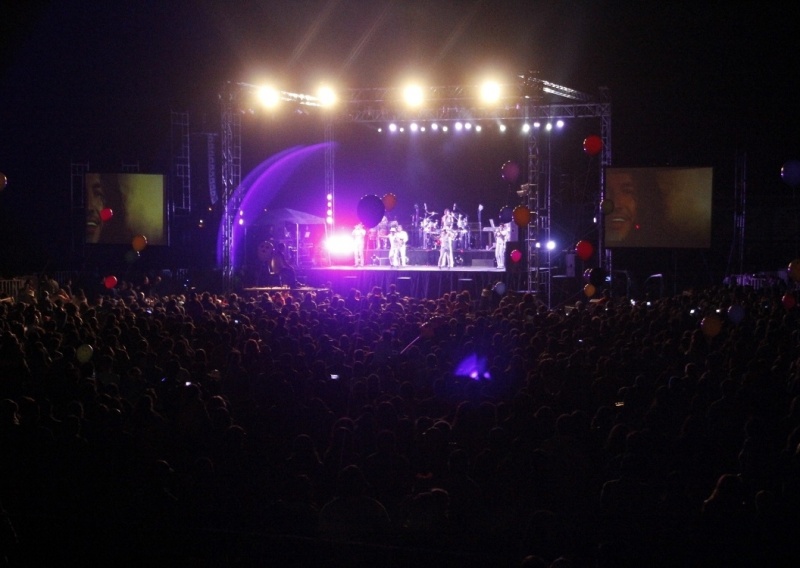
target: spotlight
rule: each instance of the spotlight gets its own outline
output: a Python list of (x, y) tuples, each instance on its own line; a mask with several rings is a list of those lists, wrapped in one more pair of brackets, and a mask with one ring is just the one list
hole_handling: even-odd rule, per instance
[(481, 98), (484, 102), (489, 103), (495, 103), (499, 100), (501, 93), (501, 88), (499, 84), (492, 81), (488, 81), (481, 86), (480, 92)]
[(396, 124), (395, 123), (391, 123), (389, 126), (389, 131), (392, 132), (396, 132), (398, 128)]
[(337, 96), (335, 92), (330, 87), (326, 86), (322, 86), (319, 90), (318, 95), (320, 106), (327, 108), (331, 107), (335, 105), (337, 101)]
[(257, 95), (258, 99), (266, 108), (274, 108), (280, 103), (280, 92), (276, 89), (272, 87), (265, 87), (258, 88)]
[(415, 132), (417, 132), (419, 128), (417, 124), (418, 123), (411, 123), (409, 126), (410, 131)]
[(408, 106), (413, 107), (417, 107), (421, 106), (424, 101), (424, 96), (422, 88), (418, 85), (408, 85), (403, 91), (403, 96), (404, 100)]
[(500, 124), (499, 127), (500, 132), (505, 132), (507, 129), (506, 125), (504, 124)]

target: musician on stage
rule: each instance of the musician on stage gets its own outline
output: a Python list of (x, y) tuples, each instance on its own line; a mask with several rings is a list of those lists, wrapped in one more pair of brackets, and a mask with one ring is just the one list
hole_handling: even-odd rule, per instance
[(408, 262), (407, 251), (407, 245), (409, 238), (407, 231), (405, 231), (402, 225), (398, 224), (395, 235), (398, 259), (401, 266), (407, 266)]
[(438, 268), (454, 268), (453, 241), (455, 237), (455, 231), (451, 228), (442, 228), (440, 235), (440, 254), (438, 264)]
[(455, 216), (448, 208), (444, 209), (442, 219), (441, 217), (442, 230), (447, 229), (451, 230), (454, 228), (455, 220)]
[(390, 242), (390, 233), (389, 235), (390, 224), (388, 218), (384, 215), (381, 220), (377, 226), (378, 242), (378, 248), (380, 249), (389, 248)]
[(495, 256), (496, 264), (498, 269), (504, 269), (506, 245), (510, 237), (510, 223), (505, 223), (498, 226), (494, 231), (495, 241)]
[(365, 237), (366, 239), (366, 231), (363, 223), (358, 223), (355, 227), (352, 233), (354, 249), (354, 267), (364, 267)]

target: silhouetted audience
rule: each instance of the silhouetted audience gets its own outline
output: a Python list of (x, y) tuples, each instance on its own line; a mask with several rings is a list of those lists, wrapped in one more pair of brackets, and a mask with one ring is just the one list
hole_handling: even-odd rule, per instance
[[(605, 294), (603, 302), (548, 309), (528, 293), (486, 294), (474, 300), (464, 291), (431, 298), (402, 297), (396, 289), (279, 291), (250, 296), (207, 292), (166, 293), (163, 281), (84, 293), (51, 280), (38, 299), (32, 285), (0, 304), (0, 555), (7, 565), (50, 565), (68, 560), (92, 564), (151, 560), (181, 547), (215, 562), (254, 534), (269, 539), (264, 549), (313, 553), (335, 550), (341, 559), (357, 549), (382, 566), (397, 554), (415, 565), (506, 566), (744, 566), (784, 564), (800, 552), (793, 529), (800, 504), (800, 308), (780, 300), (795, 289), (718, 286), (637, 304)], [(744, 308), (745, 317), (724, 317), (733, 303)], [(704, 325), (704, 317), (720, 319), (721, 326)], [(91, 546), (101, 529), (103, 543)]]

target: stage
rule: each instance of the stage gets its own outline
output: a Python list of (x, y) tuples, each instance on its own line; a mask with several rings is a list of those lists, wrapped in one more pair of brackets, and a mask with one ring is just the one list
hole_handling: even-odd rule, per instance
[(408, 265), (400, 267), (389, 266), (388, 249), (367, 249), (365, 256), (366, 266), (355, 268), (347, 258), (338, 263), (332, 258), (330, 265), (300, 266), (297, 270), (298, 280), (307, 286), (332, 289), (335, 293), (346, 295), (353, 287), (366, 294), (376, 285), (386, 293), (393, 284), (400, 295), (421, 298), (438, 298), (447, 292), (468, 290), (473, 298), (478, 298), (484, 289), (490, 289), (498, 282), (503, 282), (507, 289), (526, 289), (528, 281), (527, 274), (516, 265), (512, 271), (495, 268), (494, 250), (454, 250), (455, 266), (451, 268), (438, 268), (439, 251), (435, 249), (407, 249)]
[[(365, 267), (353, 267), (353, 258), (306, 257), (296, 267), (297, 285), (290, 289), (300, 292), (307, 290), (331, 290), (334, 294), (346, 295), (354, 288), (366, 294), (374, 287), (380, 287), (385, 294), (393, 284), (400, 295), (419, 298), (436, 299), (449, 292), (468, 291), (473, 299), (477, 299), (485, 289), (493, 289), (497, 283), (502, 283), (505, 290), (518, 292), (533, 291), (548, 305), (554, 301), (561, 302), (564, 295), (572, 295), (575, 290), (582, 290), (575, 278), (553, 275), (553, 288), (548, 288), (550, 267), (541, 266), (528, 273), (525, 260), (518, 262), (511, 262), (508, 246), (504, 269), (496, 269), (495, 254), (493, 249), (458, 249), (454, 250), (455, 264), (454, 268), (438, 268), (439, 250), (416, 248), (407, 250), (408, 266), (394, 267), (389, 265), (388, 249), (366, 249)], [(252, 294), (281, 288), (277, 282), (256, 277), (249, 279), (245, 291)]]

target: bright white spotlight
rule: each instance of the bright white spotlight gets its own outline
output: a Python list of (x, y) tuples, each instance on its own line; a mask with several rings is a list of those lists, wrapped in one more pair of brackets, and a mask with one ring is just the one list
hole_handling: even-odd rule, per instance
[(391, 123), (389, 126), (389, 131), (392, 132), (396, 132), (398, 128), (396, 124), (395, 123)]
[(564, 127), (564, 121), (562, 120), (558, 120), (556, 123), (556, 127), (559, 128), (559, 129)]
[(541, 127), (541, 123), (538, 121), (536, 121), (533, 123), (533, 127), (537, 129)]
[(424, 98), (423, 89), (418, 85), (410, 85), (405, 87), (403, 91), (403, 98), (407, 105), (411, 107), (418, 107), (422, 105)]
[(500, 124), (499, 127), (500, 132), (505, 132), (507, 129), (506, 125), (504, 124)]
[(448, 126), (444, 125), (442, 128), (443, 133), (444, 132), (447, 132), (449, 130)]
[(527, 133), (530, 131), (531, 127), (529, 124), (525, 123), (522, 127), (522, 131), (523, 133)]
[(495, 82), (491, 81), (487, 81), (481, 86), (480, 91), (481, 101), (488, 103), (495, 103), (499, 100), (501, 93), (501, 88), (499, 84)]
[(239, 218), (238, 223), (241, 227), (242, 226), (244, 225), (244, 220), (243, 218)]
[(274, 108), (280, 103), (280, 91), (272, 87), (265, 87), (258, 88), (257, 97), (262, 105), (268, 108)]
[(463, 128), (463, 124), (460, 122), (456, 122), (454, 126), (457, 131), (461, 131)]
[(432, 123), (431, 128), (434, 131), (438, 131), (439, 129), (439, 127), (438, 123)]
[(467, 130), (471, 130), (472, 126), (472, 124), (468, 122), (464, 124), (464, 128)]
[(415, 132), (419, 131), (419, 127), (417, 123), (411, 123), (409, 126), (410, 131)]
[(475, 128), (476, 132), (478, 132), (482, 131), (482, 126), (477, 124)]
[(556, 245), (555, 241), (551, 240), (549, 240), (546, 244), (546, 249), (549, 251), (551, 251), (555, 249), (556, 247)]
[(352, 254), (354, 249), (354, 245), (352, 236), (346, 235), (333, 235), (324, 241), (324, 248), (330, 253), (339, 255)]
[(318, 95), (320, 106), (327, 108), (333, 107), (336, 103), (338, 99), (336, 94), (334, 90), (327, 86), (321, 86), (318, 91)]
[(420, 129), (421, 132), (425, 132), (426, 131), (426, 127), (425, 126), (421, 126)]
[(545, 127), (545, 130), (549, 132), (550, 131), (552, 130), (553, 126), (551, 123), (547, 123)]

